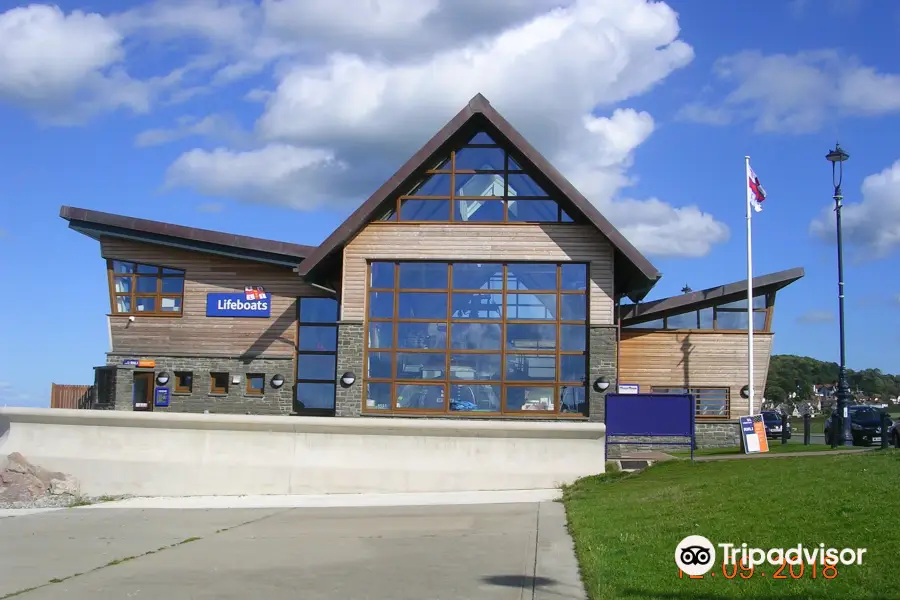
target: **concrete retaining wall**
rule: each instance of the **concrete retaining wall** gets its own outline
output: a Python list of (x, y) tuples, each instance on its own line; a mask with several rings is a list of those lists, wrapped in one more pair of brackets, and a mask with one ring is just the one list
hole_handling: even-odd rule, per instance
[(552, 488), (605, 470), (604, 423), (461, 421), (404, 418), (334, 418), (144, 413), (50, 409), (0, 408), (0, 455), (19, 451), (34, 464), (78, 477), (84, 494), (162, 496), (271, 494), (378, 493), (530, 489)]

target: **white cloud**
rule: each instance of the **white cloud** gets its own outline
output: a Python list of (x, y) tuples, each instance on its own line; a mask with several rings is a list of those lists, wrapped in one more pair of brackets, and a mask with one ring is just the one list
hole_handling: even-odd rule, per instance
[[(696, 207), (675, 208), (659, 200), (619, 199), (619, 192), (633, 182), (628, 174), (634, 151), (655, 129), (650, 114), (620, 108), (607, 117), (597, 117), (596, 111), (641, 94), (693, 59), (692, 48), (678, 39), (677, 15), (665, 4), (633, 0), (584, 0), (462, 44), (421, 56), (410, 50), (409, 59), (389, 61), (373, 53), (333, 52), (322, 62), (283, 64), (277, 87), (267, 97), (257, 92), (252, 96), (265, 101), (265, 109), (255, 129), (269, 145), (256, 152), (261, 156), (275, 152), (289, 164), (303, 166), (264, 173), (248, 169), (247, 178), (237, 177), (232, 155), (220, 150), (216, 161), (200, 149), (180, 158), (169, 175), (169, 185), (190, 185), (201, 192), (233, 195), (249, 201), (258, 193), (263, 200), (305, 209), (321, 205), (322, 190), (328, 190), (331, 201), (359, 202), (474, 95), (481, 92), (642, 249), (652, 254), (700, 256), (729, 236), (727, 227)], [(388, 3), (387, 12), (367, 16), (378, 24), (369, 31), (371, 47), (383, 48), (386, 39), (405, 34), (413, 22), (427, 23), (441, 8), (425, 1), (398, 20), (389, 16), (401, 3)], [(352, 35), (363, 22), (353, 15), (336, 16), (330, 26), (337, 37)], [(306, 158), (324, 150), (331, 151), (324, 174)], [(314, 3), (305, 6), (306, 16), (318, 24), (324, 17)], [(219, 179), (223, 162), (229, 163), (231, 186)], [(353, 168), (354, 178), (345, 177), (335, 164)], [(241, 155), (243, 164), (257, 163), (252, 151)], [(298, 10), (298, 5), (282, 1), (276, 10)]]
[(676, 120), (687, 121), (710, 125), (727, 125), (732, 122), (733, 116), (730, 111), (724, 108), (708, 106), (700, 102), (691, 102), (680, 108), (676, 114)]
[(207, 202), (201, 204), (197, 206), (197, 211), (204, 213), (213, 214), (222, 212), (225, 208), (223, 204), (218, 202)]
[[(900, 159), (882, 172), (865, 177), (861, 187), (862, 202), (845, 202), (842, 209), (842, 235), (845, 242), (858, 248), (861, 256), (877, 258), (884, 257), (900, 245)], [(833, 205), (823, 208), (819, 216), (810, 223), (810, 233), (832, 244), (835, 240), (836, 222)]]
[(809, 0), (791, 0), (788, 4), (788, 8), (792, 15), (798, 19), (807, 16), (808, 10), (811, 6), (820, 11), (824, 6), (833, 16), (846, 17), (853, 16), (859, 12), (863, 4), (863, 0), (819, 0), (814, 3)]
[(179, 157), (167, 172), (167, 186), (187, 186), (195, 188), (202, 193), (213, 196), (230, 196), (245, 201), (262, 202), (306, 209), (313, 208), (334, 200), (331, 184), (346, 168), (330, 151), (300, 148), (282, 144), (273, 144), (255, 151), (237, 152), (223, 148), (207, 151), (196, 149), (188, 152)]
[(827, 310), (812, 310), (801, 315), (797, 319), (798, 322), (808, 324), (829, 323), (835, 321), (835, 315), (833, 311)]
[(147, 91), (120, 69), (124, 57), (123, 38), (107, 20), (99, 14), (74, 11), (66, 15), (58, 7), (34, 4), (0, 13), (0, 98), (34, 109), (45, 120), (56, 122), (73, 122), (101, 110), (127, 107), (136, 111), (146, 111), (149, 102)]
[[(647, 91), (693, 59), (693, 49), (679, 38), (678, 15), (665, 3), (641, 0), (348, 0), (338, 12), (328, 0), (158, 0), (107, 17), (38, 5), (1, 14), (0, 20), (26, 30), (31, 44), (22, 52), (41, 78), (29, 75), (11, 79), (0, 64), (0, 95), (10, 95), (3, 81), (14, 80), (17, 100), (35, 107), (22, 92), (29, 83), (55, 114), (81, 117), (121, 106), (144, 112), (157, 103), (183, 102), (216, 89), (263, 104), (252, 140), (219, 114), (177, 120), (172, 126), (149, 129), (136, 136), (135, 145), (146, 146), (196, 136), (217, 138), (221, 146), (214, 150), (197, 148), (180, 156), (167, 171), (166, 186), (185, 186), (204, 194), (311, 209), (323, 205), (348, 207), (361, 201), (475, 94), (482, 93), (627, 234), (648, 253), (700, 256), (729, 235), (726, 227), (695, 207), (674, 208), (660, 199), (629, 199), (622, 191), (632, 183), (633, 152), (655, 129), (648, 113), (613, 107)], [(138, 62), (163, 48), (184, 50), (182, 67), (137, 81), (127, 74), (126, 64), (136, 73), (165, 62)], [(272, 75), (272, 90), (254, 80), (252, 90), (225, 88), (253, 74)], [(0, 53), (15, 45), (0, 37)], [(85, 49), (69, 61), (72, 45)], [(126, 63), (125, 47), (136, 56)], [(38, 52), (45, 43), (55, 52)]]
[(187, 115), (177, 119), (175, 127), (169, 128), (158, 128), (150, 129), (140, 132), (135, 138), (135, 146), (144, 147), (159, 145), (186, 138), (196, 136), (223, 139), (233, 144), (240, 145), (246, 143), (248, 139), (247, 133), (243, 131), (235, 119), (227, 115), (219, 114), (212, 114), (202, 118)]
[(830, 120), (848, 116), (874, 116), (900, 111), (900, 75), (881, 73), (863, 65), (853, 57), (844, 56), (836, 50), (821, 50), (788, 54), (765, 55), (758, 51), (747, 51), (719, 59), (714, 65), (713, 74), (720, 83), (732, 87), (718, 102), (710, 103), (697, 101), (686, 104), (677, 114), (680, 119), (715, 125), (723, 125), (738, 120), (752, 120), (756, 130), (762, 132), (805, 133), (817, 131)]
[[(0, 381), (0, 406), (29, 407), (38, 406), (42, 405), (32, 395), (19, 389), (8, 381)], [(44, 407), (48, 403), (44, 401)]]

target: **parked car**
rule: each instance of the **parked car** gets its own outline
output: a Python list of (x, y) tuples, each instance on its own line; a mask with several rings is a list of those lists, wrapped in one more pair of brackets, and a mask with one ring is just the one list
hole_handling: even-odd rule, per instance
[[(884, 411), (876, 407), (865, 405), (849, 406), (848, 408), (851, 425), (851, 431), (854, 445), (869, 445), (881, 442), (882, 435), (890, 435), (893, 422), (889, 417), (888, 422), (888, 429), (882, 432), (881, 427), (881, 416)], [(831, 435), (839, 435), (832, 425), (837, 413), (835, 409), (824, 424), (825, 444), (831, 444)]]
[(888, 436), (889, 441), (893, 447), (900, 449), (900, 420), (892, 422), (894, 423), (889, 427), (888, 432)]
[[(762, 413), (767, 438), (781, 438), (782, 434), (782, 415), (776, 411), (763, 411)], [(791, 438), (791, 433), (790, 428), (788, 428), (787, 438)]]

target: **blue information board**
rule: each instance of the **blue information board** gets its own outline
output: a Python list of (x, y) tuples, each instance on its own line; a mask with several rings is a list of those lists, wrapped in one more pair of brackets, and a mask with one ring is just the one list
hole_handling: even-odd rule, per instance
[[(691, 447), (691, 460), (695, 443), (695, 398), (689, 394), (620, 394), (606, 394), (605, 403), (606, 445), (682, 445)], [(681, 442), (627, 441), (618, 441), (611, 439), (618, 436), (639, 437), (676, 437), (689, 438), (690, 441)]]
[(155, 407), (168, 407), (169, 405), (170, 390), (165, 387), (158, 387), (155, 389), (154, 402)]
[(265, 298), (248, 300), (244, 293), (207, 293), (206, 317), (244, 317), (267, 318), (271, 317), (271, 298)]

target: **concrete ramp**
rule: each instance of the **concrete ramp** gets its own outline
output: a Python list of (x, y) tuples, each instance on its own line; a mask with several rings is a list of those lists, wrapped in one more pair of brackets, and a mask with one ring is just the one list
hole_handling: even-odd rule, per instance
[(85, 495), (189, 496), (204, 495), (454, 492), (459, 491), (548, 489), (572, 482), (580, 477), (605, 472), (604, 424), (577, 422), (486, 421), (408, 418), (331, 418), (122, 412), (56, 409), (0, 408), (0, 454), (19, 452), (36, 464), (77, 477)]

